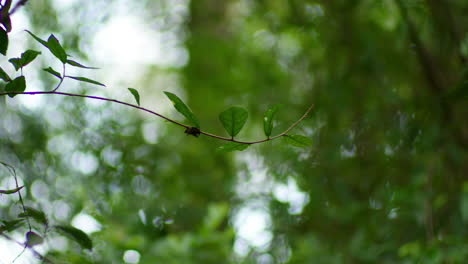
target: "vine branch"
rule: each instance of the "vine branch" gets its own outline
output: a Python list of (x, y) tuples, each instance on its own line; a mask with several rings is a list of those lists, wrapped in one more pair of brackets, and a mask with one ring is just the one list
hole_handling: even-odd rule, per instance
[[(0, 96), (11, 95), (59, 95), (73, 97), (79, 97), (98, 100), (111, 102), (123, 105), (144, 111), (151, 114), (159, 117), (179, 126), (187, 129), (191, 129), (191, 126), (181, 123), (156, 112), (146, 108), (119, 100), (104, 97), (87, 95), (70, 93), (60, 92), (56, 91), (64, 79), (62, 79), (58, 86), (54, 90), (50, 91), (41, 91), (19, 92), (4, 92), (0, 93)], [(273, 140), (280, 137), (285, 136), (288, 132), (299, 124), (310, 112), (315, 105), (311, 105), (301, 117), (294, 123), (283, 132), (275, 136), (266, 138), (266, 139), (255, 141), (241, 141), (226, 137), (220, 136), (203, 131), (200, 131), (200, 134), (221, 140), (251, 145), (265, 142)]]

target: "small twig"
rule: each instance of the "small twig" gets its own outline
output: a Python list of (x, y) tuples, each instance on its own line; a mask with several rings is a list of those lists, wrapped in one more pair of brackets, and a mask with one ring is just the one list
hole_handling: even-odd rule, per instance
[(59, 82), (56, 87), (51, 91), (54, 92), (61, 86), (61, 85), (66, 77), (65, 72), (66, 74), (65, 70), (66, 71), (65, 63), (63, 63), (62, 77), (61, 77)]
[[(15, 94), (16, 95), (45, 95), (43, 94), (60, 95), (74, 97), (79, 97), (92, 99), (111, 102), (124, 105), (144, 111), (157, 116), (179, 126), (183, 127), (188, 130), (191, 126), (181, 123), (158, 113), (146, 108), (136, 105), (124, 102), (119, 100), (96, 96), (59, 92), (55, 91), (62, 84), (63, 78), (62, 79), (58, 86), (54, 90), (50, 91), (43, 91), (21, 92), (6, 92), (0, 93), (0, 96)], [(241, 141), (230, 138), (220, 136), (209, 133), (208, 132), (200, 131), (200, 134), (210, 137), (226, 141), (234, 142), (244, 144), (256, 144), (265, 142), (273, 140), (280, 137), (284, 136), (292, 129), (296, 126), (307, 116), (314, 106), (315, 105), (311, 105), (304, 114), (303, 116), (283, 132), (273, 137), (269, 137), (265, 139), (256, 141)]]
[(10, 15), (16, 12), (19, 7), (24, 5), (29, 1), (27, 0), (20, 0), (19, 2), (15, 4), (15, 5), (11, 10)]
[[(32, 231), (31, 225), (29, 219), (23, 199), (21, 194), (21, 190), (18, 190), (18, 194), (20, 203), (22, 207), (22, 209), (26, 217), (26, 219), (28, 226), (29, 231)], [(10, 172), (13, 176), (15, 180), (15, 184), (17, 189), (19, 189), (19, 185), (18, 183), (16, 171), (14, 167), (4, 162), (0, 161), (0, 165), (1, 164), (10, 170)]]

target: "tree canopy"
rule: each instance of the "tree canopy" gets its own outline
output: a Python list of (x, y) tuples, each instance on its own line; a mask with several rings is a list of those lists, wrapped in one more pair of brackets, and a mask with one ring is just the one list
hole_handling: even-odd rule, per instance
[[(0, 7), (0, 145), (0, 263), (36, 263), (288, 263), (465, 263), (468, 256), (468, 2), (464, 0), (437, 1), (403, 0), (310, 1), (250, 0), (61, 1), (57, 0), (25, 1), (1, 0)], [(10, 255), (2, 246), (18, 252)]]

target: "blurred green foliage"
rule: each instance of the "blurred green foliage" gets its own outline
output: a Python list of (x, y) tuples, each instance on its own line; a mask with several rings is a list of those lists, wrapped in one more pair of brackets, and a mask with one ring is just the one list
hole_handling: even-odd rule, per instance
[[(270, 105), (280, 103), (284, 105), (276, 114), (277, 125), (273, 130), (272, 136), (287, 128), (313, 103), (314, 111), (295, 130), (307, 136), (313, 146), (302, 149), (286, 146), (277, 141), (269, 142), (232, 154), (214, 151), (222, 142), (210, 138), (186, 136), (180, 128), (110, 103), (93, 104), (81, 99), (45, 96), (45, 104), (32, 110), (17, 101), (19, 97), (2, 99), (0, 109), (0, 160), (14, 166), (26, 190), (24, 197), (26, 205), (45, 212), (51, 225), (68, 224), (82, 211), (101, 223), (100, 230), (91, 234), (94, 246), (93, 251), (84, 250), (75, 243), (56, 245), (59, 234), (51, 233), (45, 239), (51, 249), (46, 256), (61, 263), (122, 263), (129, 249), (140, 253), (140, 263), (465, 263), (468, 258), (468, 96), (468, 2), (463, 0), (439, 1), (360, 0), (350, 1), (213, 0), (181, 1), (158, 0), (127, 3), (128, 12), (139, 14), (160, 30), (175, 30), (189, 53), (188, 64), (180, 68), (149, 65), (144, 77), (131, 87), (138, 87), (142, 102), (154, 110), (161, 106), (144, 100), (155, 94), (161, 98), (166, 87), (154, 87), (153, 78), (165, 78), (173, 81), (205, 129), (221, 135), (225, 132), (216, 115), (232, 105), (242, 106), (249, 111), (249, 120), (236, 138), (262, 138), (264, 113)], [(31, 1), (23, 9), (31, 24), (30, 30), (42, 36), (58, 32), (65, 47), (85, 59), (89, 39), (100, 23), (112, 18), (115, 9), (105, 1), (72, 6), (67, 24), (52, 0)], [(257, 226), (257, 221), (237, 221), (244, 209), (253, 205), (269, 219), (264, 227), (269, 235), (265, 245), (258, 245), (242, 238), (242, 229)], [(6, 221), (15, 220), (21, 209), (14, 195), (0, 195), (0, 219)], [(11, 177), (5, 170), (0, 173), (0, 190), (12, 190)], [(278, 188), (294, 182), (298, 190), (288, 189), (288, 200), (281, 196)], [(53, 89), (56, 80), (40, 75), (41, 86)], [(172, 13), (185, 6), (188, 14), (179, 18)], [(290, 198), (301, 193), (303, 202)], [(27, 231), (25, 224), (15, 232)]]

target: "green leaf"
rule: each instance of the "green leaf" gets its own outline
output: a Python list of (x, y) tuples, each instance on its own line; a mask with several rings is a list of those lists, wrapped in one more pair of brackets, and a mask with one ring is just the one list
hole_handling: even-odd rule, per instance
[(235, 142), (229, 142), (225, 144), (219, 147), (218, 147), (217, 151), (222, 153), (236, 151), (242, 151), (246, 149), (250, 146), (250, 144), (246, 144)]
[(62, 226), (55, 226), (55, 228), (59, 230), (66, 235), (77, 242), (83, 248), (91, 250), (93, 246), (92, 244), (92, 240), (90, 239), (88, 235), (81, 230), (71, 226), (66, 226), (60, 225)]
[(16, 71), (25, 66), (34, 60), (41, 52), (36, 51), (32, 50), (27, 50), (27, 51), (21, 54), (21, 58), (13, 58), (9, 59), (9, 62), (12, 63)]
[(92, 67), (85, 66), (73, 60), (68, 59), (66, 62), (67, 64), (77, 67), (88, 69), (98, 69), (100, 68)]
[(21, 54), (21, 62), (22, 66), (20, 67), (23, 67), (27, 65), (34, 60), (37, 56), (41, 54), (41, 52), (33, 50), (27, 50)]
[(0, 67), (0, 79), (1, 79), (7, 82), (11, 81), (11, 79), (5, 71)]
[(4, 220), (2, 221), (3, 225), (0, 226), (0, 233), (7, 231), (8, 232), (13, 231), (20, 227), (23, 223), (24, 219), (16, 219), (14, 220), (8, 221)]
[(230, 108), (226, 110), (219, 115), (219, 118), (224, 127), (230, 136), (233, 137), (237, 135), (240, 131), (246, 122), (248, 117), (248, 112), (244, 109), (240, 107), (230, 107)]
[(47, 48), (49, 49), (49, 47), (48, 42), (45, 41), (38, 37), (28, 30), (24, 30), (28, 33), (37, 41)]
[(19, 187), (14, 189), (8, 190), (0, 190), (0, 194), (13, 194), (17, 192), (23, 188), (25, 186), (21, 186)]
[(32, 231), (28, 231), (26, 234), (26, 244), (28, 247), (32, 247), (36, 245), (42, 244), (44, 240), (41, 236), (36, 233)]
[(21, 59), (19, 58), (12, 58), (8, 60), (14, 67), (17, 72), (21, 67)]
[(46, 216), (44, 212), (41, 211), (31, 207), (27, 207), (26, 205), (25, 210), (26, 208), (25, 212), (19, 214), (18, 217), (25, 217), (23, 218), (29, 217), (33, 218), (36, 221), (42, 224), (47, 226), (48, 225), (48, 221)]
[(176, 95), (172, 93), (168, 92), (164, 92), (169, 99), (170, 99), (177, 111), (187, 118), (188, 121), (192, 123), (196, 128), (200, 129), (200, 125), (198, 120), (196, 117), (185, 103)]
[(140, 105), (140, 96), (137, 90), (133, 88), (128, 88), (128, 89), (134, 97), (138, 105), (139, 107)]
[(9, 44), (7, 32), (1, 28), (0, 29), (0, 53), (6, 56), (6, 54), (8, 47), (8, 42)]
[[(26, 88), (26, 83), (25, 78), (24, 76), (20, 76), (11, 81), (6, 84), (5, 89), (6, 92), (24, 92)], [(12, 98), (13, 97), (17, 95), (15, 94), (8, 94), (8, 96)]]
[(43, 70), (51, 74), (60, 79), (62, 79), (62, 78), (61, 74), (50, 67), (48, 68), (44, 68)]
[(53, 55), (59, 59), (62, 63), (66, 63), (67, 61), (67, 55), (65, 51), (56, 37), (52, 34), (49, 37), (47, 42), (49, 50), (51, 51)]
[(66, 76), (66, 77), (80, 81), (85, 82), (91, 83), (97, 85), (104, 86), (105, 88), (105, 85), (99, 82), (83, 77)]
[(269, 138), (272, 132), (273, 126), (273, 122), (277, 112), (280, 107), (280, 105), (279, 104), (269, 107), (264, 115), (264, 131), (265, 135)]
[(9, 15), (8, 11), (4, 11), (4, 12), (0, 17), (3, 17), (2, 21), (0, 21), (0, 22), (5, 28), (7, 32), (10, 32), (12, 28), (11, 23), (10, 15)]
[(308, 137), (307, 137), (300, 135), (284, 135), (283, 137), (286, 143), (297, 147), (307, 147), (312, 145), (312, 140)]

